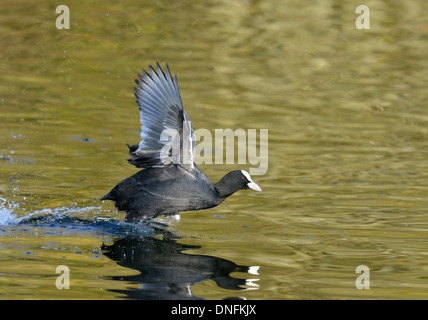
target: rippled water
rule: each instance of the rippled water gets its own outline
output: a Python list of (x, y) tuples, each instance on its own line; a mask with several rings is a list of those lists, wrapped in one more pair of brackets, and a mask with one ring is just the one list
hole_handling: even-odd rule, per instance
[[(370, 1), (370, 30), (355, 29), (355, 3), (344, 0), (340, 4), (297, 1), (225, 1), (185, 2), (159, 1), (138, 3), (134, 1), (70, 4), (71, 30), (56, 30), (55, 1), (17, 1), (0, 3), (0, 227), (0, 299), (55, 299), (59, 298), (106, 299), (134, 298), (155, 299), (220, 299), (236, 297), (251, 299), (396, 299), (428, 299), (427, 233), (428, 229), (428, 114), (427, 109), (428, 45), (427, 2)], [(240, 191), (212, 210), (182, 213), (180, 221), (162, 218), (147, 224), (134, 225), (123, 222), (125, 214), (98, 200), (119, 181), (137, 171), (126, 162), (127, 143), (138, 143), (140, 123), (132, 89), (135, 73), (158, 61), (167, 62), (178, 77), (183, 103), (195, 129), (245, 129), (269, 129), (269, 166), (266, 174), (252, 177), (264, 192)], [(229, 170), (254, 167), (251, 163), (242, 165), (216, 164), (199, 166), (215, 182)], [(57, 290), (55, 283), (59, 264), (70, 268), (70, 289)], [(370, 289), (356, 289), (358, 265), (366, 265), (370, 271)]]

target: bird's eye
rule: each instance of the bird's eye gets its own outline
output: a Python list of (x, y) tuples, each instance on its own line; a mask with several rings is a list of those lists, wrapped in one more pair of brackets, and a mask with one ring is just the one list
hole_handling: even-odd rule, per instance
[(245, 180), (245, 177), (242, 177), (242, 180)]

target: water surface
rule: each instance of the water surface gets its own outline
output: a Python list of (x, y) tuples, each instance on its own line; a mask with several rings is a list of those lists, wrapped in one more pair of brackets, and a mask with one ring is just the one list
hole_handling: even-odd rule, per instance
[[(427, 2), (369, 1), (371, 30), (356, 30), (355, 2), (261, 1), (142, 1), (70, 3), (71, 30), (56, 30), (56, 1), (2, 1), (0, 3), (0, 247), (0, 298), (5, 299), (121, 299), (125, 298), (164, 299), (221, 299), (240, 296), (249, 299), (353, 299), (357, 298), (428, 299), (427, 261), (428, 201), (428, 118), (427, 109), (428, 45)], [(266, 174), (252, 177), (264, 192), (240, 191), (217, 208), (182, 214), (180, 222), (165, 219), (137, 226), (123, 223), (124, 214), (98, 200), (119, 181), (137, 171), (127, 163), (126, 143), (139, 142), (139, 116), (132, 89), (135, 73), (155, 62), (167, 62), (178, 77), (183, 103), (195, 129), (262, 129), (269, 129), (269, 166)], [(215, 182), (228, 171), (253, 167), (249, 164), (206, 164), (199, 166)], [(57, 265), (70, 267), (70, 290), (58, 290), (55, 285)], [(358, 290), (355, 285), (358, 265), (366, 265), (370, 271), (370, 290)]]

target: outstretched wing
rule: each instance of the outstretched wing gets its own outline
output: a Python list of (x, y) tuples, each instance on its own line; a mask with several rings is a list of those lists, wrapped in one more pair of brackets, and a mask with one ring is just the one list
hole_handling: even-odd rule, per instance
[(138, 86), (134, 88), (140, 112), (140, 121), (142, 125), (140, 135), (142, 139), (138, 145), (129, 146), (131, 159), (127, 160), (132, 164), (140, 168), (159, 167), (163, 167), (172, 163), (180, 165), (189, 170), (194, 168), (194, 161), (195, 135), (190, 121), (183, 107), (178, 87), (177, 76), (172, 77), (167, 63), (165, 74), (157, 62), (157, 73), (152, 66), (149, 66), (150, 73), (144, 70), (142, 75), (138, 74), (138, 79), (135, 80)]

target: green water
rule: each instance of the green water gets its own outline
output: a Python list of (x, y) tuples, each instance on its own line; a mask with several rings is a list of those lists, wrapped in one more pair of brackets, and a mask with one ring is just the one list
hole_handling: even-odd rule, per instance
[[(428, 3), (424, 1), (366, 1), (370, 11), (370, 31), (355, 28), (356, 2), (271, 1), (117, 1), (69, 2), (71, 23), (69, 31), (55, 28), (57, 1), (1, 1), (0, 12), (0, 299), (99, 299), (195, 297), (209, 299), (244, 297), (248, 299), (428, 299), (428, 92), (426, 88), (428, 73)], [(137, 171), (127, 163), (127, 143), (138, 143), (140, 124), (132, 88), (137, 72), (156, 62), (167, 63), (178, 77), (183, 103), (195, 129), (269, 129), (269, 166), (266, 174), (252, 177), (264, 192), (240, 191), (212, 210), (182, 213), (180, 222), (162, 219), (153, 224), (133, 226), (123, 222), (124, 213), (116, 211), (112, 203), (98, 200), (118, 182)], [(215, 182), (229, 170), (248, 169), (254, 165), (200, 164), (200, 168)], [(70, 289), (57, 290), (55, 283), (59, 264), (70, 268)], [(356, 269), (361, 264), (370, 269), (370, 289), (356, 289)]]

